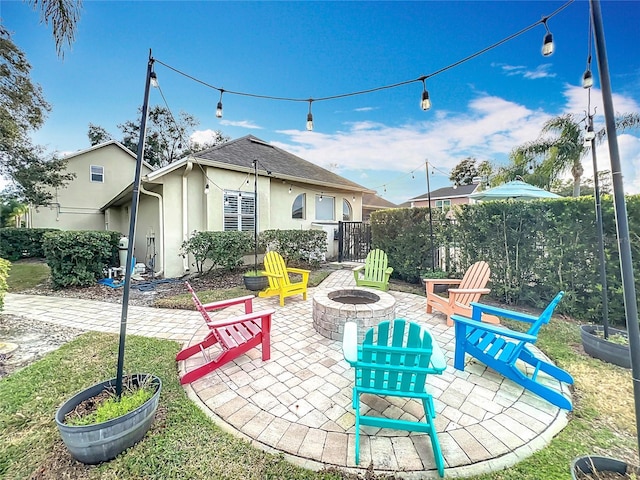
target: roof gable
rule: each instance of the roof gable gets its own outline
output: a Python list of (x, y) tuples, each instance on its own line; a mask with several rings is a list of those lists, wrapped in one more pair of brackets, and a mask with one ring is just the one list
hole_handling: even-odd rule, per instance
[(475, 183), (473, 184), (465, 185), (444, 187), (430, 192), (425, 193), (416, 197), (411, 198), (409, 201), (427, 200), (430, 196), (431, 200), (438, 199), (457, 198), (466, 197), (475, 192), (479, 185), (480, 184)]
[[(121, 149), (125, 153), (129, 155), (134, 161), (137, 159), (137, 155), (132, 152), (127, 148), (119, 142), (115, 140), (109, 140), (109, 141), (94, 145), (88, 148), (71, 153), (62, 157), (66, 160), (71, 160), (75, 158), (90, 152), (95, 151), (111, 146), (115, 146)], [(152, 170), (155, 168), (144, 160), (143, 164), (147, 167)]]

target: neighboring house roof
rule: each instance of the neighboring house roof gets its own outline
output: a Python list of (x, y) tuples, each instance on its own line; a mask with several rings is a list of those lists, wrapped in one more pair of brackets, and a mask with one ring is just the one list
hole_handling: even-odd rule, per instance
[[(471, 194), (475, 192), (479, 185), (477, 182), (469, 185), (461, 185), (454, 188), (453, 186), (440, 188), (431, 192), (430, 195), (431, 200), (459, 198), (467, 197)], [(409, 202), (421, 200), (427, 201), (429, 197), (429, 193), (428, 192), (413, 198), (409, 199)]]
[[(135, 161), (137, 157), (136, 154), (132, 152), (127, 148), (119, 142), (115, 140), (109, 140), (109, 141), (98, 144), (90, 147), (86, 149), (81, 150), (68, 154), (63, 157), (65, 160), (69, 160), (73, 158), (87, 153), (96, 150), (106, 147), (110, 145), (114, 145), (118, 147), (131, 156)], [(150, 169), (152, 170), (155, 168), (144, 160), (143, 164)]]
[(150, 173), (147, 177), (147, 181), (154, 181), (166, 174), (184, 166), (189, 160), (194, 161), (204, 166), (209, 166), (245, 172), (253, 172), (253, 159), (258, 159), (258, 170), (263, 176), (266, 172), (273, 177), (288, 181), (342, 189), (361, 192), (373, 193), (375, 192), (351, 181), (251, 135), (247, 135), (238, 139), (230, 141), (181, 159)]
[(391, 208), (395, 208), (398, 206), (375, 194), (369, 193), (364, 193), (362, 197), (362, 204), (363, 208), (376, 209)]

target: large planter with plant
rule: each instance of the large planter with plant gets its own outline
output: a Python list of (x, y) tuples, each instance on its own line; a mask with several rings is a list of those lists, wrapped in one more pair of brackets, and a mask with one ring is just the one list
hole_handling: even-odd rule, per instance
[(630, 351), (627, 333), (624, 331), (609, 327), (609, 338), (605, 340), (602, 326), (594, 325), (581, 325), (581, 336), (583, 347), (586, 353), (595, 358), (626, 368), (631, 368)]
[(586, 480), (617, 479), (621, 480), (628, 479), (637, 478), (638, 473), (638, 469), (629, 465), (624, 461), (608, 457), (596, 456), (583, 456), (575, 458), (571, 465), (571, 470), (572, 480)]
[[(127, 413), (121, 414), (113, 418), (95, 423), (83, 424), (83, 418), (72, 420), (69, 414), (85, 407), (92, 411), (91, 404), (105, 394), (112, 395), (115, 389), (116, 378), (98, 384), (81, 391), (67, 401), (57, 410), (55, 418), (62, 440), (73, 457), (84, 464), (95, 464), (110, 460), (142, 439), (152, 424), (158, 406), (162, 383), (158, 377), (148, 374), (135, 374), (124, 378), (125, 390), (119, 403), (123, 405), (126, 399), (134, 395), (141, 389), (146, 389), (150, 393), (150, 397)], [(93, 417), (86, 417), (89, 422)]]
[(256, 271), (252, 270), (245, 273), (243, 277), (244, 284), (247, 289), (251, 291), (259, 291), (263, 290), (269, 286), (268, 278), (263, 271)]

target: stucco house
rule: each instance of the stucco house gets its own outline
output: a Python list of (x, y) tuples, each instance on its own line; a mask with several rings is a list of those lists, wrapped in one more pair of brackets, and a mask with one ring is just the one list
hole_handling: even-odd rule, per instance
[[(333, 235), (340, 220), (362, 221), (362, 196), (372, 191), (251, 135), (247, 135), (179, 160), (157, 170), (145, 169), (141, 183), (134, 253), (138, 261), (153, 263), (154, 271), (167, 277), (178, 277), (190, 271), (192, 259), (180, 257), (181, 244), (195, 231), (254, 230), (255, 186), (257, 190), (258, 231), (269, 229), (323, 229), (327, 234), (329, 247), (326, 253), (329, 258), (337, 256), (337, 243)], [(102, 217), (102, 224), (97, 213), (91, 226), (80, 226), (78, 222), (68, 223), (61, 215), (55, 227), (65, 229), (90, 228), (100, 230), (114, 230), (127, 234), (132, 189), (133, 170), (122, 169), (123, 182), (98, 208)], [(88, 184), (78, 184), (74, 181), (65, 189), (75, 192), (69, 196), (76, 198), (87, 194)], [(74, 169), (78, 153), (69, 160), (68, 169)], [(257, 183), (254, 187), (254, 160), (257, 161)], [(135, 165), (130, 154), (123, 163)], [(33, 227), (42, 227), (34, 216)]]
[(468, 185), (461, 185), (456, 187), (452, 186), (442, 188), (434, 190), (429, 194), (428, 192), (410, 199), (400, 206), (413, 207), (425, 207), (429, 206), (429, 196), (431, 201), (431, 208), (438, 208), (444, 211), (455, 205), (462, 205), (476, 202), (469, 197), (472, 193), (476, 192), (480, 183), (473, 183)]

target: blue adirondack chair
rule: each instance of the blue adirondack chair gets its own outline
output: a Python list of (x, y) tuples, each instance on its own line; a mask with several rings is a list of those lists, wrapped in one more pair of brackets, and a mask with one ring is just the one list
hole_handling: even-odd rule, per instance
[[(355, 433), (355, 462), (359, 465), (360, 426), (362, 425), (422, 432), (427, 433), (430, 437), (436, 465), (440, 476), (444, 476), (444, 461), (434, 424), (435, 412), (432, 396), (426, 391), (425, 382), (428, 374), (440, 374), (446, 369), (446, 360), (438, 345), (427, 330), (416, 323), (397, 318), (394, 322), (385, 321), (367, 331), (362, 345), (357, 346), (357, 325), (352, 322), (345, 323), (343, 347), (344, 357), (355, 369), (355, 381), (352, 404), (356, 416)], [(360, 398), (361, 394), (369, 394), (415, 398), (421, 400), (425, 414), (425, 421), (413, 421), (365, 415), (360, 413)]]
[[(452, 319), (455, 323), (455, 335), (456, 339), (454, 367), (459, 370), (465, 370), (465, 354), (469, 354), (506, 377), (560, 408), (572, 410), (571, 401), (557, 390), (538, 381), (538, 374), (542, 372), (564, 383), (573, 384), (573, 379), (570, 374), (558, 367), (535, 356), (528, 346), (535, 344), (540, 327), (548, 323), (556, 306), (564, 295), (561, 290), (538, 317), (478, 303), (472, 303), (472, 319), (453, 314)], [(523, 333), (499, 326), (481, 322), (480, 317), (484, 313), (532, 324), (527, 332)], [(515, 363), (519, 360), (533, 367), (533, 373), (525, 374)]]

